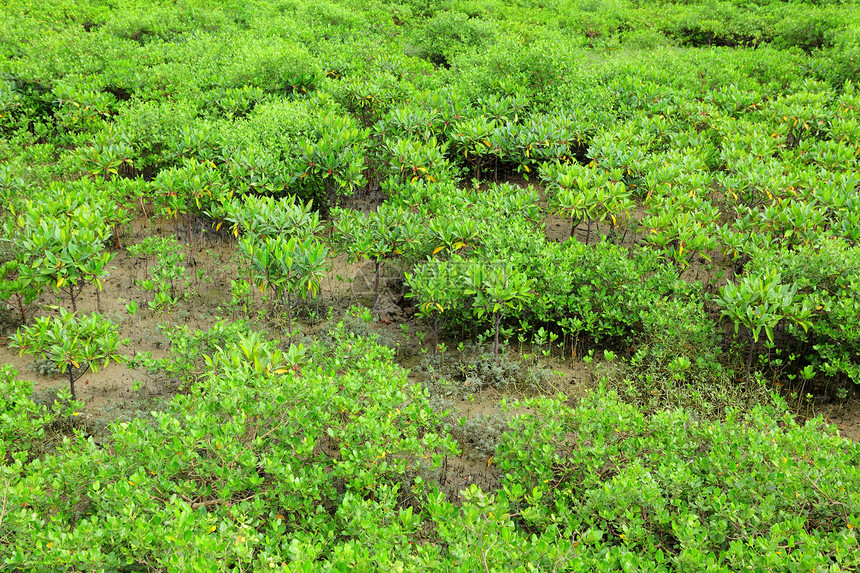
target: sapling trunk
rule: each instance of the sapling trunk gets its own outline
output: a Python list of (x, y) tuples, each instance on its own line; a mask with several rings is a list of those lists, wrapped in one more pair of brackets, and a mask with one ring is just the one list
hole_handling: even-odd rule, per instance
[(76, 299), (72, 283), (70, 283), (69, 286), (70, 297), (72, 306), (73, 312), (76, 312)]
[(72, 365), (67, 365), (67, 371), (70, 384), (70, 388), (72, 400), (76, 400), (76, 396), (75, 383), (74, 375)]
[(590, 241), (590, 237), (592, 221), (589, 217), (587, 220), (587, 229), (586, 242), (586, 246), (588, 246)]
[(23, 297), (19, 294), (15, 294), (16, 297), (21, 317), (21, 323), (23, 326), (26, 322), (25, 310), (23, 303)]
[(570, 232), (570, 238), (574, 238), (575, 236), (576, 229), (578, 226), (582, 221), (582, 219), (572, 219), (572, 224)]

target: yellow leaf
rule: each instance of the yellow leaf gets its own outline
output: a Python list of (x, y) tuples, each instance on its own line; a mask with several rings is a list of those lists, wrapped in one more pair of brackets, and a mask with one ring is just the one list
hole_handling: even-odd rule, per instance
[(134, 481), (130, 480), (128, 480), (128, 483), (133, 486), (136, 486), (137, 485)]
[(216, 526), (212, 525), (207, 531), (207, 533), (211, 533), (215, 531), (216, 530)]
[(492, 456), (490, 456), (487, 462), (487, 467), (489, 468), (493, 461), (494, 457)]
[(289, 369), (287, 368), (281, 368), (274, 371), (275, 374), (283, 374), (289, 371)]
[(221, 225), (222, 227), (223, 222), (224, 221), (220, 222), (216, 225), (216, 231), (220, 230)]
[(431, 253), (434, 254), (434, 255), (443, 250), (444, 250), (445, 246), (441, 246), (434, 249), (435, 250)]
[(463, 242), (459, 241), (453, 245), (454, 250), (458, 250), (466, 246), (467, 245)]
[(56, 284), (56, 288), (60, 288), (64, 282), (65, 279), (63, 277), (59, 277), (57, 282)]
[(443, 312), (444, 310), (442, 306), (440, 304), (436, 303), (436, 306), (440, 312)]
[(530, 172), (530, 170), (528, 166), (529, 165), (523, 164), (523, 168), (524, 168), (526, 172)]
[(74, 361), (72, 361), (72, 365), (73, 364), (75, 368), (80, 368), (80, 366), (78, 362)]
[(233, 231), (234, 237), (238, 237), (238, 226), (234, 228), (234, 233)]

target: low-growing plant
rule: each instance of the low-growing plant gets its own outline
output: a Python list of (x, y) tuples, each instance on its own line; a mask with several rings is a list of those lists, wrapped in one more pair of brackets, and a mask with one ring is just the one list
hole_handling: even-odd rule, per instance
[(811, 311), (806, 305), (797, 304), (797, 286), (782, 284), (780, 275), (776, 272), (771, 272), (766, 275), (757, 277), (745, 276), (737, 285), (730, 283), (720, 289), (720, 295), (715, 300), (721, 308), (722, 315), (730, 318), (735, 326), (735, 335), (742, 324), (749, 332), (750, 344), (746, 364), (745, 380), (749, 380), (750, 370), (753, 359), (754, 348), (763, 329), (769, 342), (774, 343), (774, 328), (782, 319), (789, 318), (807, 330)]
[(415, 268), (412, 273), (406, 273), (406, 281), (412, 291), (405, 296), (418, 299), (417, 309), (419, 317), (432, 317), (434, 328), (434, 341), (433, 354), (436, 355), (439, 345), (439, 323), (440, 315), (453, 306), (459, 304), (460, 294), (457, 289), (454, 266), (448, 262), (435, 259), (430, 259), (427, 263)]
[[(101, 309), (101, 291), (103, 287), (103, 280), (108, 274), (108, 265), (116, 254), (105, 251), (105, 242), (110, 238), (110, 231), (96, 212), (88, 212), (92, 217), (84, 218), (83, 209), (78, 211), (81, 216), (75, 219), (59, 217), (40, 211), (40, 205), (31, 203), (27, 212), (5, 227), (6, 239), (14, 241), (17, 254), (19, 280), (25, 296), (30, 296), (27, 291), (40, 285), (50, 286), (56, 294), (67, 293), (72, 311), (77, 311), (77, 299), (86, 285), (91, 284), (95, 285), (98, 305)], [(54, 206), (43, 205), (47, 210)]]
[(10, 338), (12, 346), (19, 349), (21, 354), (27, 353), (50, 360), (59, 371), (65, 374), (68, 379), (72, 400), (76, 400), (75, 382), (88, 371), (98, 372), (100, 362), (106, 367), (111, 361), (121, 363), (126, 359), (118, 352), (121, 341), (116, 326), (97, 313), (80, 317), (61, 308), (59, 316), (37, 318), (31, 326), (23, 327)]
[(502, 318), (510, 311), (517, 312), (533, 298), (533, 282), (520, 272), (508, 266), (485, 267), (482, 263), (472, 263), (460, 269), (460, 280), (464, 284), (463, 295), (474, 296), (473, 311), (479, 319), (486, 314), (491, 315), (494, 329), (494, 343), (493, 350), (494, 356), (498, 359), (499, 351), (499, 329)]
[[(49, 440), (47, 431), (57, 420), (72, 416), (81, 404), (68, 399), (69, 395), (65, 394), (51, 404), (42, 404), (33, 400), (33, 386), (31, 382), (18, 379), (18, 372), (8, 363), (0, 367), (0, 409), (3, 413), (0, 417), (0, 460), (4, 461), (4, 466), (11, 467), (29, 462), (43, 453), (45, 442)], [(8, 492), (8, 488), (4, 493), (4, 500)]]
[(241, 239), (239, 243), (241, 255), (248, 261), (252, 281), (260, 291), (271, 290), (278, 300), (284, 302), (288, 320), (288, 331), (291, 335), (293, 331), (292, 308), (294, 296), (304, 299), (316, 297), (319, 291), (321, 278), (323, 277), (328, 251), (315, 237), (309, 237), (303, 240), (296, 237), (286, 238), (282, 235), (257, 237), (252, 235)]
[(32, 278), (26, 273), (20, 273), (21, 261), (8, 261), (0, 265), (0, 300), (9, 301), (18, 311), (22, 325), (26, 323), (28, 307), (38, 298), (42, 291), (39, 285), (33, 283)]
[[(173, 237), (158, 237), (150, 236), (139, 243), (128, 248), (129, 253), (133, 256), (144, 257), (145, 271), (145, 278), (137, 283), (144, 291), (153, 292), (153, 299), (149, 303), (150, 309), (158, 311), (164, 311), (169, 314), (179, 301), (178, 286), (188, 286), (188, 278), (185, 273), (185, 266), (180, 263), (184, 260), (181, 244)], [(150, 258), (155, 258), (155, 264), (150, 266)], [(184, 284), (180, 285), (178, 280), (184, 278)]]

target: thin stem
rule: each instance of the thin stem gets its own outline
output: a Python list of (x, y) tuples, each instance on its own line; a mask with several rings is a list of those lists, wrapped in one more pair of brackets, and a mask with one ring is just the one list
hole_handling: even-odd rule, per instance
[(20, 294), (16, 294), (16, 298), (18, 303), (19, 311), (21, 315), (21, 323), (23, 326), (26, 322), (25, 310), (23, 304), (23, 298)]
[(72, 400), (76, 400), (75, 380), (72, 368), (72, 365), (68, 364), (67, 367), (68, 378), (70, 383), (70, 388)]

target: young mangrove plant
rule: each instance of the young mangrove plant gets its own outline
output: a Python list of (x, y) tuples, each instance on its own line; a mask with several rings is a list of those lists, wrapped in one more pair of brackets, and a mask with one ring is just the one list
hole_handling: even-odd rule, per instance
[(97, 372), (101, 362), (105, 367), (112, 361), (122, 363), (125, 359), (118, 351), (119, 345), (126, 343), (119, 338), (118, 327), (98, 313), (93, 313), (89, 316), (78, 315), (61, 308), (58, 317), (38, 317), (32, 325), (19, 329), (10, 339), (10, 346), (19, 349), (21, 354), (27, 353), (49, 361), (68, 378), (72, 400), (76, 399), (75, 382), (89, 371)]

